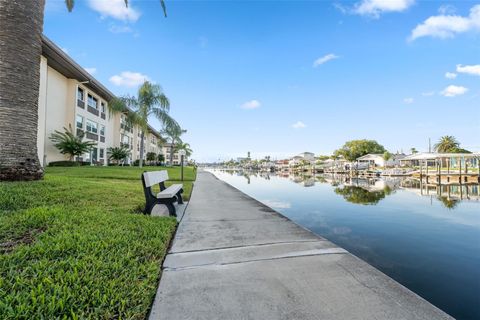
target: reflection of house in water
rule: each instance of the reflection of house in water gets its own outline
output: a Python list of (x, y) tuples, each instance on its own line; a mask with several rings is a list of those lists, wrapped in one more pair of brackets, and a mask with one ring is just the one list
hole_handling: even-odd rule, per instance
[(441, 198), (445, 197), (446, 200), (461, 200), (480, 201), (480, 186), (477, 184), (448, 184), (444, 185), (432, 184), (427, 184), (418, 179), (405, 179), (401, 181), (401, 189), (409, 191), (417, 194), (423, 196), (436, 196)]

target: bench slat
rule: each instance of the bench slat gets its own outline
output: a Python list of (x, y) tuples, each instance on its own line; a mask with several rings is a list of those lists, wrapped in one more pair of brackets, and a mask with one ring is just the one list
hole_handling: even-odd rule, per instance
[(168, 171), (164, 170), (161, 171), (145, 172), (143, 174), (145, 182), (146, 187), (150, 187), (161, 182), (163, 182), (169, 179), (168, 175)]
[(183, 185), (181, 184), (176, 184), (169, 186), (169, 187), (157, 194), (157, 198), (161, 199), (164, 198), (171, 198), (177, 194), (183, 187)]

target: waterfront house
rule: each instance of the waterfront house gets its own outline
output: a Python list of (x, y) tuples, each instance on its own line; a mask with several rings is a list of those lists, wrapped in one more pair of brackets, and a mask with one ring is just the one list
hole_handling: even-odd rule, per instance
[(384, 158), (383, 154), (368, 154), (361, 157), (357, 158), (357, 162), (360, 164), (368, 164), (368, 166), (379, 167), (391, 167), (398, 166), (401, 164), (400, 160), (406, 157), (406, 155), (402, 154), (392, 154), (390, 159), (386, 161)]

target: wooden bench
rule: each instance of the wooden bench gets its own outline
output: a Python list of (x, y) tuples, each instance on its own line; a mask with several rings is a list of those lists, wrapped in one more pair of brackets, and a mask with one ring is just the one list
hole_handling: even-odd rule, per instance
[[(167, 206), (170, 215), (176, 216), (176, 210), (174, 204), (176, 201), (179, 204), (183, 204), (182, 194), (183, 192), (183, 184), (174, 184), (166, 188), (164, 182), (169, 179), (167, 170), (161, 171), (144, 172), (142, 175), (142, 182), (145, 196), (146, 200), (146, 205), (144, 211), (145, 214), (151, 214), (153, 207), (157, 204), (163, 204)], [(159, 184), (160, 188), (160, 192), (155, 195), (152, 191), (152, 186), (157, 185), (155, 184)]]

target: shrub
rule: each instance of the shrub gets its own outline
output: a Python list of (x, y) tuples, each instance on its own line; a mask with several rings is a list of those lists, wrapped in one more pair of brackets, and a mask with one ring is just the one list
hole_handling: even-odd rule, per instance
[(53, 167), (67, 167), (80, 166), (81, 164), (81, 162), (73, 161), (53, 161), (49, 163), (48, 166)]

